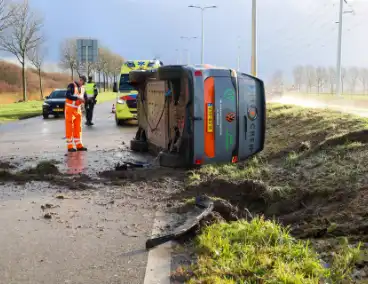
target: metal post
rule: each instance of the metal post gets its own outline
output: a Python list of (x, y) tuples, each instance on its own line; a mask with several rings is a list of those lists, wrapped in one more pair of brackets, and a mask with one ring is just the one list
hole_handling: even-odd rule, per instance
[(196, 8), (201, 10), (201, 14), (202, 28), (202, 36), (201, 53), (201, 64), (204, 64), (204, 12), (206, 9), (217, 8), (217, 6), (204, 6), (206, 7), (191, 5), (190, 4), (189, 8)]
[(202, 24), (202, 36), (201, 34), (202, 40), (201, 55), (201, 64), (204, 64), (204, 10), (206, 9), (202, 8), (201, 10)]
[(336, 80), (336, 94), (337, 96), (341, 96), (341, 85), (342, 81), (341, 74), (341, 69), (342, 49), (342, 42), (343, 14), (343, 10), (344, 0), (340, 0), (339, 15), (339, 19), (338, 38), (337, 59), (337, 68), (336, 75), (337, 73)]
[(237, 70), (239, 73), (240, 69), (240, 49), (241, 51), (240, 46), (240, 42), (239, 41), (240, 41), (238, 37), (238, 50), (237, 63)]
[(257, 76), (257, 8), (256, 4), (257, 0), (252, 0), (252, 47), (251, 66), (251, 72), (253, 76)]
[(174, 50), (178, 53), (177, 56), (177, 65), (181, 64), (180, 63), (179, 54), (179, 49)]
[(88, 74), (86, 74), (87, 78), (89, 74), (88, 73), (89, 69), (88, 71), (88, 45), (86, 45), (86, 71), (84, 71)]
[(185, 50), (187, 53), (187, 65), (191, 64), (190, 63), (190, 54), (189, 49), (185, 49)]

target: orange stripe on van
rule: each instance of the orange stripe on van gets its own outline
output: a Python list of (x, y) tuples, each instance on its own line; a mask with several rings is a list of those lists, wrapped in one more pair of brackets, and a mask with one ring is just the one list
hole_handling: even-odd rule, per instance
[(205, 106), (204, 133), (204, 151), (207, 157), (211, 158), (215, 157), (215, 82), (213, 77), (208, 77), (204, 82), (204, 102)]

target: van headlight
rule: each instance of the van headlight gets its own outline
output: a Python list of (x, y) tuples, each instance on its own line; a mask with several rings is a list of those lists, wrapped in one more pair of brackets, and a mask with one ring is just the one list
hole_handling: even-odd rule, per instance
[(45, 102), (44, 101), (43, 106), (49, 106), (49, 104)]
[(126, 103), (125, 100), (121, 99), (118, 99), (117, 103), (120, 104), (125, 104)]

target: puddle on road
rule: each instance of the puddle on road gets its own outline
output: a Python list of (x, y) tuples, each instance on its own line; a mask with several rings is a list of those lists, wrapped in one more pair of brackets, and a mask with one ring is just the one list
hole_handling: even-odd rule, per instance
[(11, 169), (11, 172), (19, 171), (23, 171), (28, 169), (37, 167), (41, 162), (49, 162), (55, 164), (62, 174), (75, 175), (84, 174), (93, 177), (97, 177), (98, 173), (109, 170), (113, 170), (118, 163), (129, 162), (152, 163), (154, 157), (148, 154), (131, 152), (131, 151), (124, 149), (118, 149), (114, 150), (101, 150), (86, 152), (79, 152), (63, 154), (57, 153), (45, 153), (41, 156), (16, 157), (4, 158), (4, 161), (9, 161), (11, 164), (16, 166), (16, 169)]

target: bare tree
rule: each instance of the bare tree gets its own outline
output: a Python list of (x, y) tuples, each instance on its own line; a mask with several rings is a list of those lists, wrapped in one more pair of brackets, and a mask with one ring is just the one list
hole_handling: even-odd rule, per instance
[(271, 83), (272, 87), (275, 91), (276, 92), (281, 92), (282, 94), (283, 89), (283, 85), (284, 81), (283, 76), (283, 72), (281, 70), (277, 70), (273, 75)]
[(299, 65), (300, 66), (296, 66), (293, 71), (294, 81), (294, 83), (297, 87), (298, 92), (300, 92), (301, 88), (301, 86), (303, 83), (304, 76), (305, 71), (303, 66)]
[(117, 54), (113, 54), (113, 58), (112, 71), (114, 83), (117, 82), (118, 79), (117, 79), (121, 71), (122, 66), (124, 62), (124, 58)]
[(357, 81), (358, 83), (359, 73), (359, 69), (355, 67), (352, 67), (347, 70), (347, 79), (350, 85), (350, 90), (352, 94), (355, 93), (356, 89)]
[(0, 33), (7, 29), (7, 28), (11, 26), (14, 20), (14, 6), (9, 5), (8, 1), (4, 0), (0, 0)]
[(336, 69), (333, 67), (329, 67), (328, 72), (328, 81), (330, 85), (330, 93), (333, 94), (334, 92), (334, 88), (336, 81)]
[[(79, 76), (83, 75), (90, 76), (92, 72), (96, 70), (96, 63), (94, 62), (79, 62), (77, 59), (76, 66), (77, 66), (76, 70)], [(83, 71), (87, 72), (85, 73), (87, 74), (82, 74)]]
[(317, 67), (316, 71), (315, 72), (315, 76), (317, 88), (317, 93), (319, 94), (321, 90), (324, 86), (324, 84), (326, 81), (327, 73), (325, 68), (323, 67)]
[(65, 39), (61, 45), (60, 52), (61, 59), (60, 64), (62, 68), (67, 69), (70, 71), (71, 75), (71, 80), (74, 80), (74, 73), (77, 69), (77, 49), (76, 40), (74, 39)]
[(42, 39), (42, 36), (40, 32), (43, 25), (43, 20), (35, 15), (35, 13), (30, 10), (28, 0), (24, 0), (23, 3), (14, 4), (14, 13), (12, 25), (7, 32), (0, 36), (0, 49), (15, 55), (22, 67), (23, 98), (24, 102), (27, 100), (26, 77), (25, 66), (27, 53), (31, 50), (35, 48)]
[(41, 100), (43, 100), (43, 93), (42, 74), (42, 70), (44, 62), (44, 60), (46, 52), (45, 48), (40, 44), (38, 46), (28, 52), (28, 58), (32, 64), (36, 69), (39, 77), (39, 81), (40, 95)]
[(342, 94), (344, 93), (344, 89), (347, 76), (347, 69), (344, 67), (342, 67), (341, 70), (341, 90)]
[(103, 78), (103, 86), (105, 92), (106, 90), (106, 81), (108, 81), (108, 71), (111, 60), (110, 61), (111, 53), (107, 48), (103, 48), (103, 47), (99, 49), (99, 53), (98, 64), (99, 74), (103, 73), (102, 74)]
[(316, 72), (315, 68), (311, 65), (307, 65), (305, 69), (306, 76), (307, 92), (311, 92), (314, 85), (315, 86), (316, 84)]
[(360, 69), (359, 70), (359, 79), (362, 84), (363, 90), (363, 94), (366, 94), (367, 89), (368, 85), (368, 69), (366, 68), (362, 68)]

